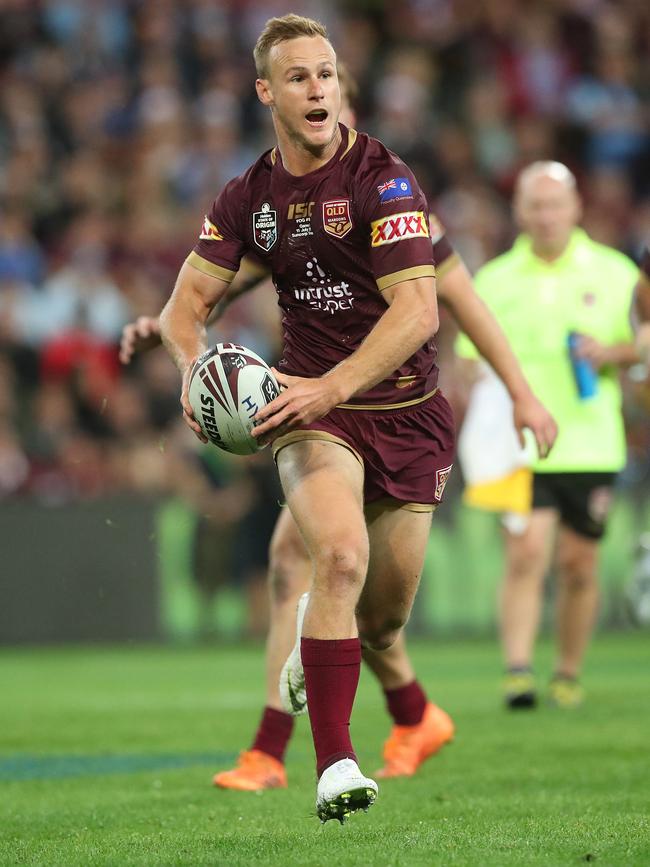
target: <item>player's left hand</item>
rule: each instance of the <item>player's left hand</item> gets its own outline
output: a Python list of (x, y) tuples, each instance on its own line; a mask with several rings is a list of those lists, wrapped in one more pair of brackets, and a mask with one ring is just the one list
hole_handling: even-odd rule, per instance
[(575, 352), (578, 357), (587, 361), (597, 370), (607, 364), (611, 361), (610, 352), (610, 348), (594, 338), (585, 334), (581, 334), (578, 339)]
[(280, 395), (260, 410), (255, 417), (256, 426), (251, 430), (252, 436), (258, 438), (261, 443), (267, 443), (287, 433), (322, 417), (344, 399), (334, 377), (328, 376), (313, 378), (305, 378), (283, 374), (273, 368), (273, 372), (282, 389)]
[(540, 458), (547, 457), (557, 437), (558, 429), (554, 418), (532, 392), (529, 392), (513, 401), (513, 418), (521, 446), (524, 447), (525, 443), (523, 431), (528, 428), (533, 434)]

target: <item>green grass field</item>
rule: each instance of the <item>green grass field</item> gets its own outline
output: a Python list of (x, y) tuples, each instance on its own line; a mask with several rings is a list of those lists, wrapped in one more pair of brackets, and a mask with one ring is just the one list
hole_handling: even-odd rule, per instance
[[(259, 794), (220, 792), (209, 785), (214, 771), (228, 765), (250, 738), (262, 701), (262, 653), (260, 648), (220, 647), (187, 649), (141, 647), (7, 650), (0, 651), (0, 864), (101, 865), (479, 865), (640, 865), (650, 865), (650, 642), (648, 634), (599, 636), (591, 652), (587, 675), (588, 703), (579, 711), (563, 712), (544, 707), (533, 713), (508, 714), (498, 705), (499, 659), (493, 643), (413, 643), (413, 653), (423, 682), (438, 702), (452, 713), (457, 725), (457, 739), (412, 779), (384, 783), (371, 813), (353, 816), (344, 827), (332, 821), (323, 826), (313, 816), (315, 790), (312, 751), (307, 721), (300, 719), (289, 756), (290, 789)], [(362, 675), (352, 731), (363, 769), (375, 770), (388, 724), (377, 689), (369, 674)], [(550, 662), (549, 647), (542, 646), (537, 669), (546, 676)]]

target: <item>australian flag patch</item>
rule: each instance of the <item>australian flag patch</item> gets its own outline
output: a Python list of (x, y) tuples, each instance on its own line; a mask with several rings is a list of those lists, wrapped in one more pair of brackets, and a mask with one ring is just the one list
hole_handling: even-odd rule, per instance
[(412, 191), (411, 184), (408, 178), (403, 177), (389, 180), (377, 186), (380, 202), (383, 203), (396, 199), (407, 198), (412, 198)]

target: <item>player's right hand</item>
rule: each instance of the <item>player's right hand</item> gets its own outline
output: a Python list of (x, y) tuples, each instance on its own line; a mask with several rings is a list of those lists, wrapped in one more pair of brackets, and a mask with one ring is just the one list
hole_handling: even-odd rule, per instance
[(137, 320), (124, 326), (121, 336), (119, 358), (124, 365), (129, 364), (134, 355), (138, 353), (148, 351), (162, 344), (158, 317), (139, 316)]
[(554, 418), (546, 408), (530, 390), (513, 401), (513, 420), (522, 449), (525, 444), (523, 429), (529, 429), (533, 434), (540, 458), (547, 457), (557, 437), (558, 429)]
[(189, 398), (189, 385), (196, 358), (185, 368), (182, 377), (182, 391), (180, 401), (182, 408), (184, 421), (202, 443), (207, 444), (208, 440), (197, 421), (194, 415), (192, 407)]

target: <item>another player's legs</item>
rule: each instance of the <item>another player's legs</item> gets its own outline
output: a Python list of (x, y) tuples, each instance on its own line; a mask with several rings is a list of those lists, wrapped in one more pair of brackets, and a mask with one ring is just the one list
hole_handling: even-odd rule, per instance
[(558, 651), (554, 675), (550, 688), (550, 698), (556, 705), (564, 707), (574, 707), (581, 703), (584, 692), (577, 680), (586, 648), (592, 633), (597, 613), (598, 599), (597, 565), (598, 561), (598, 541), (577, 533), (567, 526), (562, 526), (558, 537), (557, 558), (557, 601), (556, 620)]
[(302, 633), (301, 652), (310, 721), (316, 755), (318, 782), (316, 809), (321, 820), (339, 818), (374, 803), (378, 786), (359, 771), (350, 737), (349, 724), (360, 672), (361, 647), (357, 632), (355, 610), (365, 581), (368, 562), (368, 539), (363, 510), (363, 468), (352, 452), (339, 443), (317, 440), (303, 440), (286, 445), (277, 455), (277, 463), (287, 502), (303, 536), (313, 564), (313, 582)]
[(537, 701), (537, 695), (531, 667), (534, 644), (538, 629), (541, 614), (543, 581), (550, 562), (553, 539), (553, 532), (557, 522), (557, 512), (551, 508), (533, 509), (526, 529), (521, 535), (506, 531), (505, 538), (506, 570), (501, 589), (500, 608), (500, 624), (502, 648), (506, 667), (504, 698), (507, 706), (513, 709), (534, 707)]
[(446, 713), (427, 700), (425, 693), (418, 682), (407, 654), (402, 629), (409, 617), (421, 573), (431, 522), (431, 512), (414, 512), (404, 508), (394, 508), (368, 510), (368, 527), (370, 543), (370, 561), (366, 585), (358, 606), (358, 624), (363, 643), (375, 646), (364, 650), (364, 658), (382, 683), (389, 711), (396, 723), (384, 747), (384, 766), (377, 774), (382, 777), (409, 776), (431, 755), (453, 737), (453, 723)]
[(294, 718), (283, 710), (278, 688), (280, 672), (293, 644), (295, 631), (296, 605), (302, 593), (310, 588), (312, 567), (309, 555), (289, 510), (284, 508), (281, 512), (272, 537), (269, 555), (269, 581), (270, 623), (266, 646), (266, 704), (250, 749), (243, 752), (235, 768), (215, 775), (213, 783), (223, 788), (253, 791), (287, 786), (284, 758), (293, 730)]
[(404, 632), (400, 633), (394, 644), (383, 652), (364, 648), (363, 658), (380, 682), (384, 691), (387, 708), (393, 720), (393, 727), (383, 749), (384, 766), (376, 772), (376, 776), (384, 778), (402, 776), (411, 776), (426, 759), (437, 752), (454, 737), (454, 725), (448, 714), (428, 699), (426, 693), (417, 679), (407, 652)]

